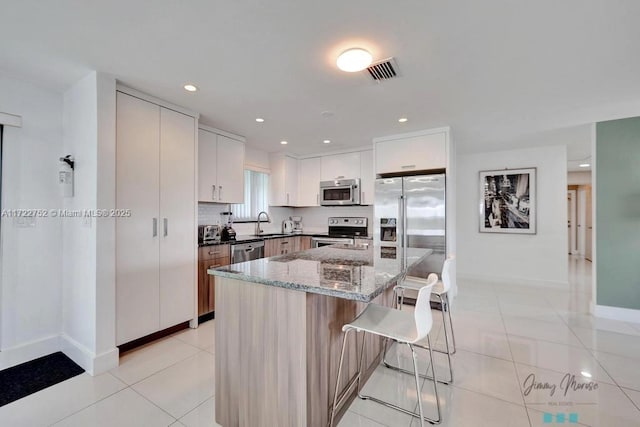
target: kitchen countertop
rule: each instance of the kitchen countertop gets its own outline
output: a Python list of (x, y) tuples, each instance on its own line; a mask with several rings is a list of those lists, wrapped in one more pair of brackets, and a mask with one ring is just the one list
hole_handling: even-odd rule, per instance
[[(255, 283), (307, 292), (327, 295), (356, 301), (369, 302), (383, 292), (385, 288), (394, 283), (402, 276), (403, 270), (399, 259), (382, 258), (374, 255), (375, 248), (370, 245), (332, 245), (269, 258), (265, 258), (208, 270), (209, 274)], [(432, 253), (432, 249), (423, 249), (409, 248), (407, 255), (408, 268), (428, 257)]]
[[(198, 247), (211, 246), (223, 244), (237, 244), (246, 243), (271, 239), (278, 238), (283, 238), (299, 236), (318, 237), (328, 237), (328, 233), (304, 233), (290, 234), (273, 234), (257, 236), (258, 235), (244, 235), (236, 236), (236, 240), (232, 241), (220, 241), (204, 243), (199, 242)], [(372, 236), (358, 236), (357, 239), (361, 239), (372, 240)]]

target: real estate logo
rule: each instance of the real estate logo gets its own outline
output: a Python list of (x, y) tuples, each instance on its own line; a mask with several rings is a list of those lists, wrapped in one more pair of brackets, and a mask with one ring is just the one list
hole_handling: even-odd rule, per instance
[(544, 424), (575, 424), (579, 422), (580, 414), (580, 408), (589, 405), (595, 405), (593, 394), (599, 387), (598, 383), (591, 380), (591, 374), (584, 371), (579, 375), (569, 373), (563, 374), (545, 373), (543, 378), (536, 377), (534, 373), (529, 374), (524, 380), (522, 386), (523, 395), (527, 406), (533, 407), (540, 406), (542, 412), (542, 420)]

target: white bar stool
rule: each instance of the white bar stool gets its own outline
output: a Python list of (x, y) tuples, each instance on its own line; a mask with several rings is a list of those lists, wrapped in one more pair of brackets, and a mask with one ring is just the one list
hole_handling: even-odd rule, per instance
[[(334, 398), (329, 427), (333, 427), (338, 399), (339, 384), (347, 339), (350, 331), (355, 331), (357, 344), (357, 332), (364, 332), (360, 353), (357, 378), (357, 392), (360, 399), (373, 401), (407, 414), (420, 418), (422, 427), (425, 421), (434, 424), (439, 424), (442, 420), (436, 380), (433, 383), (438, 417), (435, 419), (425, 418), (423, 410), (416, 352), (414, 348), (416, 343), (426, 338), (429, 350), (431, 371), (434, 378), (436, 377), (429, 335), (433, 322), (430, 306), (430, 300), (431, 290), (438, 280), (437, 274), (431, 273), (427, 279), (425, 285), (419, 290), (415, 312), (411, 313), (370, 303), (356, 319), (342, 328), (344, 335), (338, 371)], [(362, 371), (365, 337), (366, 333), (373, 334), (408, 345), (412, 353), (414, 372), (407, 371), (415, 377), (419, 414), (370, 396), (360, 394), (360, 382)]]
[[(446, 351), (435, 349), (432, 350), (440, 353), (447, 354), (450, 375), (448, 380), (439, 380), (437, 381), (448, 385), (453, 382), (453, 373), (451, 357), (456, 352), (455, 343), (455, 336), (453, 330), (449, 298), (449, 291), (452, 285), (452, 268), (455, 268), (455, 257), (451, 256), (444, 261), (442, 273), (442, 281), (438, 282), (433, 288), (431, 292), (437, 298), (441, 305)], [(396, 303), (398, 305), (398, 293), (400, 296), (400, 309), (402, 309), (404, 298), (404, 291), (408, 289), (418, 291), (428, 285), (428, 279), (424, 279), (407, 275), (406, 279), (399, 284), (394, 288)], [(392, 365), (386, 361), (386, 347), (383, 362), (388, 368), (407, 373), (411, 372)], [(451, 338), (452, 344), (450, 347), (446, 318), (448, 317), (451, 331)], [(434, 379), (423, 374), (423, 378), (430, 379)], [(416, 344), (417, 347), (426, 349), (426, 347)], [(445, 316), (446, 311), (448, 316)]]

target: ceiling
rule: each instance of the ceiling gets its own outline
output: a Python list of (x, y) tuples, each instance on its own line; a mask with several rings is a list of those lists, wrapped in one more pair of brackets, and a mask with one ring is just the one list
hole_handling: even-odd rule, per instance
[[(3, 0), (0, 17), (0, 71), (62, 91), (93, 69), (112, 74), (126, 85), (200, 112), (204, 123), (248, 137), (248, 144), (269, 151), (281, 150), (280, 140), (290, 141), (286, 149), (299, 155), (366, 145), (375, 137), (448, 125), (460, 151), (476, 151), (489, 147), (500, 148), (531, 134), (627, 115), (640, 115), (640, 25), (640, 3), (636, 0), (565, 0), (561, 1), (473, 0), (442, 1), (426, 0), (381, 1), (377, 0), (272, 1), (168, 0), (53, 1)], [(377, 84), (361, 73), (350, 74), (336, 70), (335, 59), (342, 50), (356, 45), (370, 50), (376, 60), (395, 56), (401, 77)], [(187, 93), (181, 87), (189, 81), (200, 88), (196, 93)], [(265, 123), (255, 123), (255, 117), (264, 117)], [(405, 123), (398, 123), (400, 116), (410, 119)]]

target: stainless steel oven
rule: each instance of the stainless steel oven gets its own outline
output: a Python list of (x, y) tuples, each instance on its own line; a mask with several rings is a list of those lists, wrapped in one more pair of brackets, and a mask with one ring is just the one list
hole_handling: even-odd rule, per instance
[(320, 182), (320, 204), (323, 206), (337, 206), (360, 205), (361, 196), (360, 179), (351, 179), (347, 180), (324, 181)]
[(312, 247), (315, 248), (332, 245), (337, 244), (354, 244), (354, 238), (342, 238), (320, 237), (312, 237)]
[(356, 243), (356, 239), (360, 241), (368, 236), (368, 219), (365, 217), (330, 217), (328, 220), (328, 236), (318, 236), (312, 237), (312, 245), (314, 248), (337, 244), (347, 244), (352, 245)]

